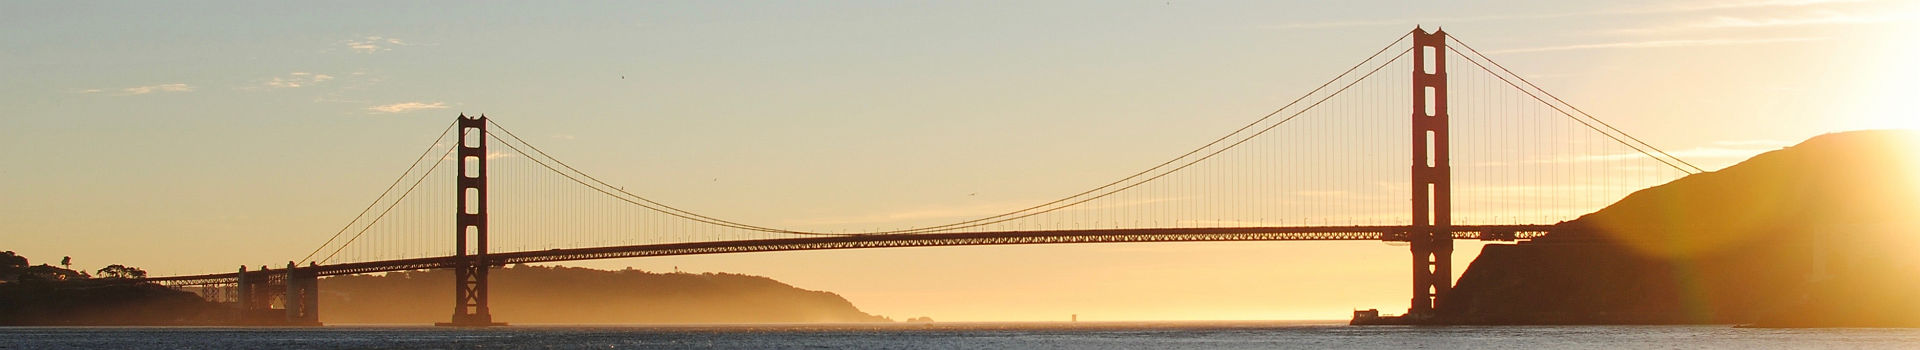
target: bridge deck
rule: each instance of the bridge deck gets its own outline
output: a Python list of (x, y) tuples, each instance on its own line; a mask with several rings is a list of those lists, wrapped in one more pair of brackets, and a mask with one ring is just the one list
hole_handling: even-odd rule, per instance
[[(1081, 243), (1200, 242), (1239, 241), (1406, 241), (1409, 226), (1298, 226), (1282, 227), (1162, 228), (1064, 230), (837, 236), (638, 245), (498, 253), (488, 254), (493, 265), (660, 256), (813, 250), (913, 247)], [(458, 257), (446, 256), (316, 266), (318, 275), (324, 276), (454, 267), (458, 262)], [(1456, 239), (1508, 241), (1538, 238), (1551, 232), (1555, 225), (1455, 225), (1452, 236)], [(237, 278), (237, 272), (148, 278), (147, 281), (179, 286), (231, 283)], [(253, 271), (248, 273), (278, 273)]]

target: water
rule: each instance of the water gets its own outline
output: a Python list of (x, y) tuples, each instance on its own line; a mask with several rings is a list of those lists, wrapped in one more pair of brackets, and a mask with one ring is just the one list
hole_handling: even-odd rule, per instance
[(1019, 348), (1081, 349), (1143, 349), (1188, 348), (1223, 349), (1328, 348), (1535, 349), (1539, 348), (1600, 349), (1642, 348), (1689, 349), (1920, 348), (1920, 329), (1742, 329), (1723, 326), (1352, 327), (1340, 325), (1263, 322), (1164, 322), (1160, 323), (963, 323), (846, 325), (619, 326), (520, 326), (486, 329), (461, 329), (403, 326), (388, 327), (358, 326), (307, 328), (94, 327), (74, 328), (0, 328), (0, 349), (192, 349), (265, 348), (288, 349), (641, 349), (682, 348), (806, 349), (814, 348), (889, 349), (909, 348), (986, 349)]

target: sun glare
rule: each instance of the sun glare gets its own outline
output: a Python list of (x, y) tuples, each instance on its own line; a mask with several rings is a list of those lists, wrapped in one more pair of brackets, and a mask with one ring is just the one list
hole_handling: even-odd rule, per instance
[(1913, 84), (1920, 81), (1920, 59), (1920, 45), (1915, 45), (1905, 36), (1920, 31), (1920, 2), (1907, 3), (1892, 14), (1894, 28), (1879, 40), (1882, 66), (1885, 73), (1875, 77), (1873, 81), (1862, 88), (1870, 89), (1862, 94), (1866, 99), (1862, 101), (1867, 120), (1864, 128), (1920, 130), (1920, 113), (1912, 106), (1917, 89)]

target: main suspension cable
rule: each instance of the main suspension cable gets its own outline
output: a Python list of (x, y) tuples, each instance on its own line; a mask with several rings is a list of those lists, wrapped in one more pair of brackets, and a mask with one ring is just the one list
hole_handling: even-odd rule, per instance
[[(747, 225), (708, 217), (665, 205), (625, 191), (575, 169), (514, 135), (504, 127), (494, 124), (495, 127), (542, 156), (602, 186), (594, 186), (544, 162), (508, 142), (500, 142), (515, 152), (526, 156), (530, 160), (561, 176), (601, 193), (614, 197), (620, 200), (662, 213), (694, 221), (728, 227), (765, 232), (802, 235), (839, 236), (848, 235), (786, 230)], [(627, 195), (644, 202), (660, 206), (661, 209), (625, 198), (608, 191), (608, 189)], [(496, 140), (505, 141), (496, 136)]]
[(388, 195), (392, 193), (393, 189), (407, 177), (425, 158), (429, 154), (434, 150), (458, 122), (449, 124), (423, 152), (419, 157), (374, 200), (337, 232), (306, 256), (300, 259), (301, 263), (309, 262), (311, 258), (334, 241), (361, 219)]
[[(553, 166), (530, 156), (537, 164), (594, 190), (652, 210), (695, 221), (722, 226), (770, 233), (841, 236), (920, 233), (936, 232), (982, 226), (1059, 210), (1141, 185), (1197, 163), (1232, 148), (1291, 120), (1372, 75), (1405, 55), (1410, 49), (1404, 50), (1386, 62), (1304, 109), (1290, 115), (1281, 121), (1221, 148), (1215, 147), (1256, 127), (1341, 81), (1410, 37), (1410, 32), (1403, 35), (1348, 69), (1285, 105), (1225, 135), (1172, 159), (1106, 184), (1072, 195), (1030, 207), (990, 216), (946, 224), (904, 229), (832, 234), (773, 228), (746, 224), (710, 217), (667, 205), (626, 191), (579, 170), (519, 137), (497, 122), (487, 120), (508, 137), (532, 150), (532, 154), (509, 143), (502, 143), (524, 155), (537, 154), (554, 162)], [(1183, 159), (1188, 161), (1170, 170), (1130, 184), (1126, 183), (1178, 163)], [(1196, 159), (1190, 157), (1210, 149), (1214, 151)], [(1127, 185), (1104, 193), (1094, 194), (1123, 184)], [(577, 179), (570, 174), (576, 174), (588, 180)], [(623, 198), (621, 193), (633, 199)], [(1061, 203), (1068, 204), (1048, 208)]]
[(392, 203), (388, 206), (378, 215), (348, 240), (325, 257), (319, 260), (319, 263), (324, 264), (363, 235), (397, 206), (403, 200), (416, 189), (427, 178), (424, 174), (429, 174), (447, 159), (452, 158), (448, 156), (454, 152), (456, 147), (449, 146), (446, 152), (442, 153), (440, 157), (416, 181)]
[[(1693, 169), (1693, 171), (1689, 171), (1685, 169), (1678, 169), (1689, 174), (1700, 172), (1705, 172), (1705, 170), (1658, 148), (1625, 132), (1569, 103), (1521, 76), (1513, 72), (1489, 57), (1479, 52), (1466, 43), (1451, 34), (1446, 34), (1447, 38), (1458, 44), (1495, 67), (1497, 67), (1511, 76), (1556, 101), (1581, 114), (1612, 131), (1626, 137), (1631, 140), (1681, 164)], [(1459, 53), (1470, 61), (1474, 61), (1471, 57), (1467, 57), (1457, 49), (1453, 49), (1449, 45), (1449, 50)], [(1637, 147), (1615, 138), (1616, 141), (1639, 150)], [(1482, 70), (1487, 70), (1490, 74), (1495, 73), (1481, 65)], [(1507, 83), (1512, 86), (1512, 81)], [(1646, 155), (1653, 157), (1650, 153)], [(1475, 65), (1480, 65), (1476, 61)], [(1496, 73), (1495, 77), (1500, 77)], [(1501, 79), (1505, 82), (1505, 77)], [(1517, 85), (1513, 87), (1519, 89)], [(1538, 95), (1534, 97), (1538, 100)], [(1562, 114), (1566, 114), (1563, 110)], [(1643, 154), (1647, 153), (1642, 151)]]
[(1547, 101), (1538, 95), (1521, 87), (1517, 84), (1470, 57), (1460, 51), (1449, 46), (1448, 50), (1462, 55), (1462, 57), (1500, 80), (1565, 116), (1611, 139), (1663, 164), (1687, 174), (1691, 174), (1695, 172), (1652, 154), (1638, 146), (1621, 139), (1617, 136), (1602, 130), (1594, 124), (1582, 119)]
[[(1065, 205), (1036, 212), (1028, 213), (1002, 219), (948, 228), (951, 229), (961, 229), (995, 224), (1024, 218), (1047, 213), (1101, 198), (1133, 188), (1166, 176), (1201, 162), (1233, 148), (1290, 121), (1322, 104), (1376, 73), (1412, 51), (1411, 47), (1397, 55), (1392, 59), (1336, 91), (1277, 122), (1226, 146), (1213, 151), (1199, 158), (1140, 181), (1097, 195), (1069, 203)], [(873, 235), (878, 233), (868, 233), (863, 235)]]
[[(947, 224), (905, 229), (833, 234), (772, 228), (734, 222), (702, 215), (660, 203), (632, 193), (587, 174), (550, 155), (543, 150), (519, 137), (490, 118), (488, 122), (514, 140), (554, 163), (601, 186), (589, 184), (539, 160), (535, 162), (574, 181), (610, 196), (619, 197), (615, 192), (629, 196), (645, 204), (622, 198), (621, 200), (653, 210), (691, 220), (723, 226), (764, 232), (803, 235), (826, 235), (837, 236), (922, 233), (981, 226), (980, 222), (993, 221), (988, 224), (1008, 221), (998, 219), (1016, 215), (1021, 218), (1057, 210), (1111, 194), (1117, 190), (1055, 208), (1048, 209), (1038, 212), (1032, 211), (1086, 196), (1154, 172), (1220, 144), (1264, 122), (1322, 91), (1371, 62), (1410, 36), (1408, 32), (1345, 71), (1289, 103), (1221, 137), (1172, 159), (1115, 181), (1070, 196), (1022, 209), (996, 215)], [(1246, 141), (1243, 139), (1204, 157), (1193, 160), (1175, 169), (1183, 168)], [(519, 153), (532, 155), (510, 144), (502, 142)], [(1368, 72), (1367, 77), (1382, 68), (1384, 64)], [(1130, 188), (1151, 180), (1151, 178), (1121, 189)], [(1407, 52), (1403, 51), (1392, 60), (1397, 60)], [(1286, 120), (1296, 117), (1301, 113), (1295, 113)], [(1339, 91), (1354, 85), (1349, 83)], [(1363, 76), (1353, 82), (1367, 78)], [(1262, 131), (1271, 129), (1275, 124)], [(1158, 178), (1166, 174), (1152, 177)]]
[(874, 234), (916, 233), (939, 231), (947, 229), (960, 228), (955, 226), (969, 225), (967, 227), (979, 226), (969, 224), (1011, 216), (1061, 203), (1121, 184), (1163, 168), (1214, 146), (1264, 122), (1330, 86), (1373, 60), (1408, 38), (1413, 32), (1408, 32), (1375, 52), (1371, 55), (1315, 88), (1277, 109), (1233, 131), (1185, 153), (1154, 166), (1100, 186), (1062, 198), (1021, 209), (1000, 214), (948, 224), (906, 229), (865, 233)]

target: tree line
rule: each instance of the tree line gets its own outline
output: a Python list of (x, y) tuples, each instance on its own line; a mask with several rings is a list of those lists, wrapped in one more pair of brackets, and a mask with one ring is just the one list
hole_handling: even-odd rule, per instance
[(120, 264), (112, 264), (89, 273), (85, 271), (72, 270), (72, 260), (70, 256), (62, 257), (59, 268), (48, 264), (32, 265), (28, 258), (11, 251), (0, 251), (0, 283), (16, 283), (34, 281), (61, 281), (95, 279), (131, 279), (146, 278), (147, 272), (142, 269)]

